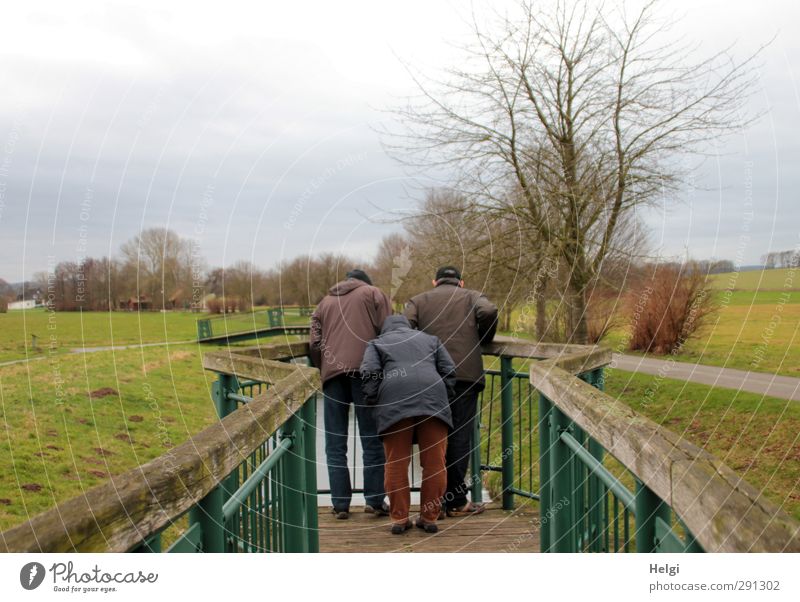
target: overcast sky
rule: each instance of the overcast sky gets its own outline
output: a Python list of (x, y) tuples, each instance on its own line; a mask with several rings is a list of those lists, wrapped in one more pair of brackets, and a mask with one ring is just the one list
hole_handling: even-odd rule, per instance
[[(387, 117), (385, 111), (414, 89), (400, 59), (422, 70), (434, 70), (459, 59), (450, 43), (467, 39), (468, 3), (428, 0), (403, 2), (237, 3), (145, 3), (20, 2), (3, 5), (0, 63), (0, 277), (14, 283), (48, 267), (48, 256), (60, 261), (118, 253), (119, 245), (147, 226), (168, 226), (182, 235), (198, 237), (210, 265), (226, 265), (243, 258), (265, 267), (300, 253), (336, 250), (364, 260), (372, 256), (381, 237), (398, 226), (382, 222), (387, 213), (412, 206), (425, 184), (384, 155), (376, 129)], [(751, 102), (753, 110), (766, 109), (765, 117), (729, 141), (706, 164), (683, 194), (646, 216), (655, 246), (668, 255), (716, 256), (756, 264), (764, 251), (794, 248), (800, 243), (800, 93), (800, 13), (795, 2), (672, 1), (662, 6), (683, 18), (679, 34), (700, 43), (701, 52), (710, 53), (734, 42), (740, 56), (776, 36), (764, 54), (759, 86)], [(743, 207), (750, 197), (756, 212), (748, 240)]]

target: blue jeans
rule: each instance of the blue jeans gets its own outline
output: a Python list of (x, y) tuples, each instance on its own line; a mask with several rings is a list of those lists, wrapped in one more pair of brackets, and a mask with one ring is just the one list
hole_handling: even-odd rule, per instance
[(338, 511), (349, 511), (352, 495), (352, 487), (347, 461), (349, 414), (350, 404), (354, 405), (363, 453), (363, 466), (364, 494), (367, 504), (375, 508), (380, 508), (384, 501), (384, 471), (385, 457), (382, 442), (377, 433), (373, 410), (362, 401), (361, 380), (358, 376), (343, 374), (332, 378), (323, 383), (324, 404), (325, 448), (333, 507)]

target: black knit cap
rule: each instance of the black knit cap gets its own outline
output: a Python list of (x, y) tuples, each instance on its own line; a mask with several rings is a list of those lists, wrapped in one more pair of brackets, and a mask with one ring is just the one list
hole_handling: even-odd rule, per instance
[(352, 278), (360, 280), (372, 286), (372, 282), (368, 275), (363, 270), (359, 269), (354, 269), (347, 272), (346, 275), (347, 278)]
[(457, 267), (451, 266), (443, 266), (438, 269), (436, 273), (435, 280), (439, 280), (445, 278), (454, 278), (461, 281), (461, 274)]

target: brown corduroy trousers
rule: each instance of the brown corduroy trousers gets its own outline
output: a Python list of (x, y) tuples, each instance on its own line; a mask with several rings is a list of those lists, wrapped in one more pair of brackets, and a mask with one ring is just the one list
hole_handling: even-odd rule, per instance
[(436, 522), (440, 511), (441, 499), (445, 492), (447, 483), (445, 460), (448, 430), (448, 426), (438, 418), (427, 416), (404, 419), (394, 424), (382, 437), (386, 457), (385, 470), (385, 490), (389, 498), (392, 522), (402, 524), (408, 520), (410, 505), (410, 489), (408, 475), (409, 464), (412, 454), (412, 442), (415, 431), (420, 452), (420, 461), (422, 468), (422, 477), (420, 513), (424, 522)]

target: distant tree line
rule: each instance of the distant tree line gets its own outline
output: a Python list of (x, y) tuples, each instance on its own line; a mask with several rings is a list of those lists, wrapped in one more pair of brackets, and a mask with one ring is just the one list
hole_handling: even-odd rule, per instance
[(161, 310), (189, 310), (219, 312), (248, 310), (253, 306), (300, 305), (315, 305), (336, 282), (343, 279), (348, 270), (358, 267), (374, 272), (374, 266), (369, 262), (357, 262), (342, 254), (326, 253), (302, 256), (287, 260), (272, 268), (265, 269), (246, 261), (239, 261), (227, 267), (210, 267), (194, 241), (165, 228), (152, 228), (143, 231), (121, 246), (119, 255), (115, 257), (85, 258), (81, 261), (64, 261), (57, 263), (51, 271), (36, 272), (33, 279), (15, 287), (0, 279), (0, 311), (5, 311), (9, 302), (24, 298), (39, 298), (56, 311)]
[(797, 267), (800, 263), (800, 251), (794, 250), (786, 250), (784, 251), (770, 252), (762, 256), (761, 260), (764, 265), (765, 269), (788, 268)]

